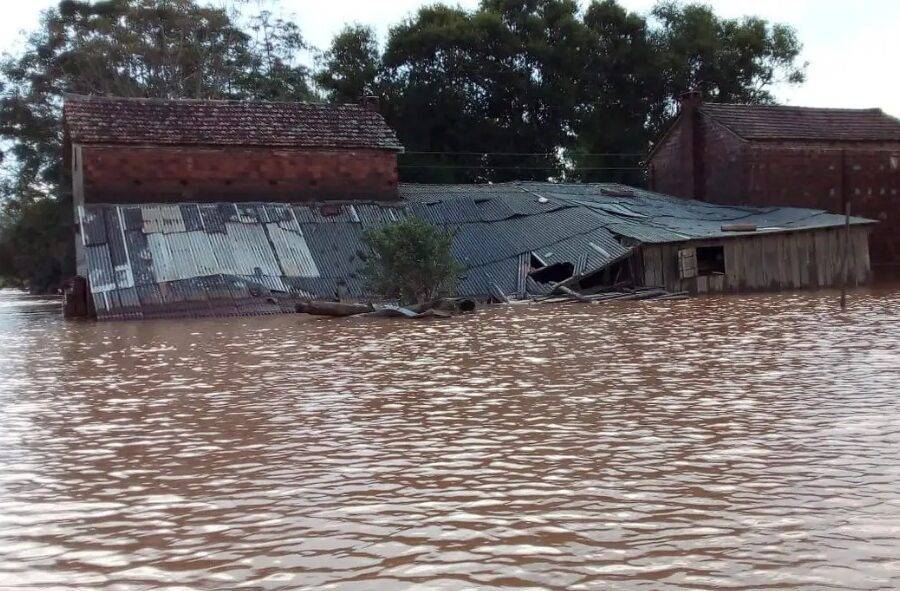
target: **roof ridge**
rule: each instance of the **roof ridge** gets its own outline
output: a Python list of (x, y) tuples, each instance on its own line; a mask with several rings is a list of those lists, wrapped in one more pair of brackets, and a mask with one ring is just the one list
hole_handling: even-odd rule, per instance
[(119, 97), (66, 94), (63, 112), (72, 142), (85, 143), (190, 145), (237, 145), (306, 148), (364, 148), (402, 150), (402, 145), (382, 114), (364, 105), (352, 103), (330, 103), (221, 99), (177, 99), (154, 97)]
[(900, 120), (886, 113), (880, 108), (864, 108), (805, 107), (792, 105), (774, 105), (719, 103), (704, 103), (697, 107), (698, 111), (711, 122), (726, 128), (741, 138), (753, 140), (790, 139), (809, 141), (900, 141)]
[(778, 109), (804, 111), (825, 111), (855, 113), (884, 113), (883, 109), (879, 107), (824, 107), (793, 105), (775, 104), (735, 103), (712, 102), (703, 102), (699, 107), (701, 110), (711, 106), (714, 109), (719, 106), (755, 109)]
[(77, 93), (64, 93), (65, 102), (128, 102), (158, 104), (203, 104), (270, 105), (303, 106), (342, 107), (355, 107), (361, 109), (366, 109), (362, 104), (350, 102), (334, 103), (324, 101), (277, 101), (258, 99), (212, 99), (149, 97), (135, 97), (113, 96), (89, 95)]

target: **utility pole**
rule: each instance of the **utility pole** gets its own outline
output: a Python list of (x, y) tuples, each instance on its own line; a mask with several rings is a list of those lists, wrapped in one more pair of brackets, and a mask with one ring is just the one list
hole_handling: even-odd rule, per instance
[(851, 209), (850, 194), (846, 178), (847, 174), (846, 152), (843, 148), (841, 151), (841, 191), (842, 201), (845, 217), (845, 228), (842, 252), (842, 275), (840, 305), (842, 310), (846, 310), (849, 268), (850, 232), (850, 213)]

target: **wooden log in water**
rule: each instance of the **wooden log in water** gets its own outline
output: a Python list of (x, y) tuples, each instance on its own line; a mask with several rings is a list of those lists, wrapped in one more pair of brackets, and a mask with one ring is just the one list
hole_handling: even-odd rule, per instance
[(673, 294), (669, 294), (656, 297), (650, 299), (650, 301), (673, 301), (689, 299), (689, 293), (675, 293)]
[(357, 315), (371, 312), (375, 309), (370, 305), (366, 304), (355, 304), (338, 302), (318, 301), (302, 301), (297, 303), (295, 308), (298, 313), (305, 313), (313, 315), (339, 317), (344, 317)]
[(559, 284), (554, 288), (554, 292), (558, 292), (563, 294), (569, 297), (577, 300), (583, 302), (589, 302), (592, 300), (590, 298), (573, 290), (569, 288), (564, 285)]

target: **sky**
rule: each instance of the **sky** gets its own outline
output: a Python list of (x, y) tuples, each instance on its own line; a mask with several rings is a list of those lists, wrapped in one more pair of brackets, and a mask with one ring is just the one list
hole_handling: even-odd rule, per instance
[[(783, 85), (775, 88), (776, 98), (782, 103), (803, 106), (858, 108), (879, 107), (900, 118), (900, 78), (896, 64), (900, 56), (900, 0), (706, 0), (720, 16), (729, 17), (752, 15), (794, 26), (804, 46), (801, 60), (808, 62), (807, 81), (799, 87)], [(373, 26), (384, 41), (388, 28), (424, 5), (435, 3), (430, 0), (268, 0), (280, 5), (279, 11), (299, 24), (308, 42), (319, 48), (326, 48), (335, 33), (348, 23), (361, 23)], [(21, 31), (32, 29), (37, 25), (40, 10), (55, 4), (55, 0), (0, 0), (0, 51), (9, 51), (21, 46)], [(621, 4), (632, 10), (646, 12), (655, 4), (655, 0), (618, 0)], [(451, 0), (445, 3), (471, 8), (478, 4), (478, 0)]]

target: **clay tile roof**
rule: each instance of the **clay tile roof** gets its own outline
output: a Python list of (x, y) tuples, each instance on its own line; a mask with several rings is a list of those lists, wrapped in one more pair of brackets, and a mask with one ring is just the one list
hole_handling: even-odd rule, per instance
[(879, 109), (839, 109), (765, 105), (746, 105), (705, 103), (699, 107), (701, 112), (730, 129), (738, 135), (746, 139), (765, 140), (875, 141), (900, 141), (900, 121), (886, 114)]
[(363, 148), (403, 150), (399, 140), (380, 114), (361, 105), (349, 104), (284, 103), (256, 101), (222, 101), (147, 99), (67, 96), (64, 108), (64, 116), (71, 140), (76, 143), (91, 144), (209, 145), (214, 146), (256, 146), (302, 148)]

